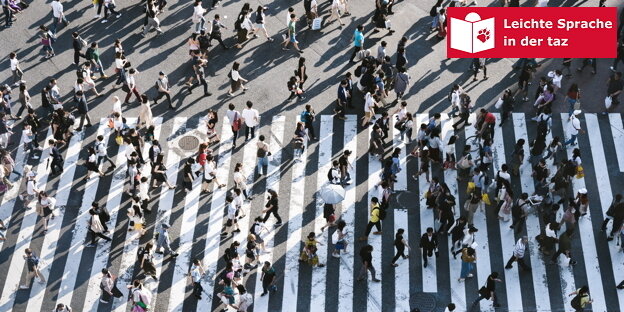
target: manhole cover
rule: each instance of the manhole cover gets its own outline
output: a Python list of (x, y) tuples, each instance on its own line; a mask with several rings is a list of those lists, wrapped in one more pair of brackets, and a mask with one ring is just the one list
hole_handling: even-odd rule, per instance
[(410, 300), (412, 304), (412, 308), (418, 308), (421, 312), (425, 312), (434, 311), (437, 305), (436, 297), (430, 294), (426, 293), (412, 293)]
[(186, 151), (193, 151), (197, 149), (199, 147), (200, 141), (197, 137), (188, 135), (179, 139), (178, 143), (178, 147)]

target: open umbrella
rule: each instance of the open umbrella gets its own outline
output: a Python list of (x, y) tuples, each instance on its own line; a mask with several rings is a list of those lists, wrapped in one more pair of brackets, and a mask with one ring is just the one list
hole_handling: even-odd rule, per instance
[(319, 192), (320, 197), (322, 198), (325, 203), (330, 204), (335, 204), (339, 203), (344, 200), (345, 196), (345, 191), (343, 187), (339, 185), (330, 184), (323, 187)]

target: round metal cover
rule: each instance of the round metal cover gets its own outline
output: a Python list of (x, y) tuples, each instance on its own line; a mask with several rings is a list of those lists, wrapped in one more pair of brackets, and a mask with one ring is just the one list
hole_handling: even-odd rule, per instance
[(430, 294), (426, 293), (418, 292), (420, 293), (412, 293), (410, 300), (412, 308), (418, 308), (422, 312), (428, 312), (436, 310), (437, 302), (436, 297)]
[(178, 145), (182, 150), (189, 151), (193, 151), (197, 149), (199, 147), (200, 141), (197, 137), (188, 135), (183, 137), (178, 140)]

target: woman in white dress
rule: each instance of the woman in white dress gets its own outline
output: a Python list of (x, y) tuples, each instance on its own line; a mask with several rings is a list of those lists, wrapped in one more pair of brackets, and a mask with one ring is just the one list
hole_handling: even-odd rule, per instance
[(141, 97), (141, 104), (139, 114), (139, 124), (142, 124), (146, 126), (144, 127), (149, 127), (153, 125), (153, 116), (150, 105), (150, 102), (147, 96), (148, 95), (142, 94)]
[(342, 1), (338, 0), (333, 0), (330, 10), (331, 10), (331, 14), (327, 20), (327, 24), (329, 24), (335, 16), (335, 18), (337, 18), (341, 25), (342, 26), (346, 25), (345, 24), (341, 19), (342, 12), (340, 12), (344, 9), (344, 5)]

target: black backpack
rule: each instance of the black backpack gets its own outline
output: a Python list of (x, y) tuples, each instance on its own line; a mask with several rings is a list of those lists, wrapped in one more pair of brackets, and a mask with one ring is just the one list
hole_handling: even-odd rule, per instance
[(537, 126), (537, 133), (540, 134), (546, 134), (548, 130), (548, 121), (549, 121), (551, 117), (549, 116), (548, 115), (547, 119), (538, 121)]
[(327, 177), (330, 182), (334, 181), (333, 180), (333, 176), (332, 173), (333, 169), (332, 167), (328, 172), (328, 173)]
[(569, 160), (565, 163), (564, 172), (565, 174), (570, 177), (575, 175), (577, 170), (577, 168), (576, 164), (573, 160)]
[(430, 12), (430, 16), (433, 17), (437, 16), (437, 9), (438, 7), (434, 5), (431, 9)]
[(376, 208), (374, 208), (379, 210), (378, 215), (378, 216), (380, 220), (384, 220), (385, 219), (387, 214), (385, 209), (383, 209), (380, 207)]
[(578, 294), (572, 299), (571, 304), (571, 306), (575, 309), (581, 309), (581, 299), (582, 295)]

